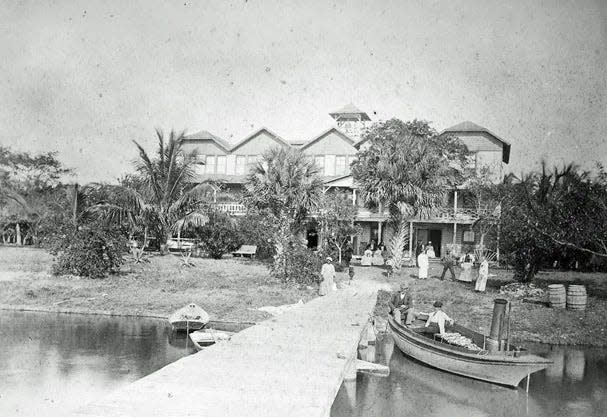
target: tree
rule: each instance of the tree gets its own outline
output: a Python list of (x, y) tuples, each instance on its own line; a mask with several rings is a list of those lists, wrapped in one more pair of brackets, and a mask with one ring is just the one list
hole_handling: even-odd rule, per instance
[[(39, 242), (38, 228), (45, 218), (50, 216), (56, 209), (55, 201), (57, 191), (61, 189), (61, 181), (73, 174), (72, 170), (65, 167), (57, 158), (57, 153), (53, 152), (35, 155), (25, 152), (18, 152), (6, 147), (0, 147), (0, 225), (7, 229), (9, 224), (13, 224), (16, 235), (15, 242), (19, 244), (31, 237), (35, 245)], [(22, 241), (22, 227), (25, 227), (25, 237)]]
[(247, 206), (262, 211), (267, 210), (276, 218), (276, 224), (273, 231), (275, 251), (275, 271), (284, 273), (285, 278), (288, 274), (287, 263), (285, 257), (285, 249), (296, 240), (293, 236), (301, 227), (303, 221), (310, 210), (317, 207), (322, 191), (322, 181), (317, 174), (317, 169), (312, 161), (300, 151), (286, 148), (273, 148), (263, 154), (262, 160), (252, 169), (247, 178), (244, 201)]
[(89, 211), (100, 215), (108, 221), (113, 220), (119, 222), (128, 221), (133, 228), (142, 223), (157, 235), (162, 252), (166, 251), (166, 241), (175, 233), (188, 226), (194, 227), (203, 225), (209, 220), (207, 215), (212, 188), (209, 183), (195, 184), (194, 166), (196, 162), (195, 151), (187, 154), (182, 149), (183, 133), (177, 134), (172, 130), (166, 142), (163, 132), (157, 129), (158, 147), (155, 157), (150, 157), (141, 145), (134, 141), (138, 151), (138, 158), (135, 162), (136, 173), (120, 185), (103, 185), (95, 184), (89, 185), (89, 191), (102, 189), (110, 196), (112, 200), (97, 203), (89, 208)]
[(464, 145), (455, 137), (448, 135), (439, 135), (427, 122), (416, 120), (407, 123), (395, 118), (375, 125), (365, 133), (363, 138), (369, 142), (368, 148), (360, 152), (351, 169), (355, 180), (359, 185), (362, 198), (367, 205), (388, 208), (395, 228), (395, 233), (388, 245), (397, 269), (402, 265), (402, 252), (408, 238), (408, 220), (412, 217), (428, 218), (436, 208), (443, 204), (446, 192), (449, 188), (462, 182), (467, 172), (470, 154)]
[(342, 251), (352, 236), (360, 235), (360, 227), (356, 226), (355, 223), (357, 212), (357, 208), (352, 202), (352, 200), (342, 195), (337, 194), (327, 191), (322, 197), (320, 202), (317, 221), (320, 226), (320, 233), (321, 241), (326, 243), (320, 243), (321, 247), (333, 247), (337, 250), (339, 264), (342, 260)]
[(496, 230), (501, 212), (501, 205), (504, 197), (499, 194), (499, 186), (493, 181), (490, 169), (485, 167), (479, 173), (467, 180), (463, 198), (464, 202), (472, 201), (477, 217), (471, 227), (478, 231), (479, 235), (479, 245), (481, 249), (485, 249), (486, 238), (489, 233)]
[(572, 258), (578, 262), (591, 257), (607, 257), (607, 176), (600, 165), (597, 176), (572, 164), (550, 170), (542, 162), (541, 171), (532, 172), (519, 178), (514, 177), (503, 186), (502, 225), (503, 246), (505, 251), (510, 253), (515, 269), (515, 278), (526, 282), (531, 281), (543, 264), (562, 258)]

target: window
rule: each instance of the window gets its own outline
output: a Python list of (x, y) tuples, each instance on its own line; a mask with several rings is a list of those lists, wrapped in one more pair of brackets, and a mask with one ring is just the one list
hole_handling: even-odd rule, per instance
[(213, 155), (209, 156), (206, 156), (205, 171), (206, 174), (214, 174), (215, 172), (215, 156)]
[(468, 243), (474, 242), (475, 238), (473, 237), (475, 236), (473, 231), (464, 231), (463, 234), (463, 242)]
[(197, 154), (196, 157), (196, 163), (203, 164), (207, 163), (206, 162), (206, 155), (202, 154)]
[(247, 157), (243, 155), (237, 155), (236, 158), (236, 164), (235, 171), (236, 175), (244, 175), (246, 171), (246, 161)]
[(354, 161), (356, 158), (356, 156), (354, 155), (349, 155), (347, 161), (348, 159), (348, 165), (346, 169), (346, 173), (349, 174), (351, 173), (351, 165)]
[(314, 157), (314, 162), (321, 176), (324, 175), (324, 164), (325, 162), (324, 155), (318, 155)]
[(337, 156), (335, 162), (335, 175), (342, 175), (346, 174), (346, 156)]
[(217, 164), (216, 173), (219, 174), (225, 174), (226, 172), (226, 156), (224, 155), (220, 156), (217, 156)]
[(246, 155), (246, 160), (247, 172), (254, 168), (256, 164), (257, 160), (257, 156), (255, 155), (248, 155), (247, 157)]
[(324, 172), (325, 176), (334, 176), (335, 174), (335, 170), (336, 156), (334, 155), (326, 155), (325, 158), (325, 168)]

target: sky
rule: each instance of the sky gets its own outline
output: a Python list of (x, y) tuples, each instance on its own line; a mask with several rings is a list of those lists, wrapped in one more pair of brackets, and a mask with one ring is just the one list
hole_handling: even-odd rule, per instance
[(111, 181), (130, 170), (136, 154), (133, 139), (151, 151), (157, 143), (154, 128), (191, 132), (207, 130), (234, 144), (263, 125), (289, 141), (305, 141), (335, 125), (328, 113), (352, 102), (375, 120), (392, 118), (428, 120), (439, 131), (466, 120), (482, 125), (512, 144), (510, 169), (518, 174), (538, 167), (539, 160), (546, 159), (551, 165), (575, 162), (589, 168), (597, 161), (607, 162), (607, 1), (333, 1), (150, 1), (11, 1), (0, 1), (0, 145), (31, 152), (57, 151), (62, 162), (76, 170), (78, 182)]

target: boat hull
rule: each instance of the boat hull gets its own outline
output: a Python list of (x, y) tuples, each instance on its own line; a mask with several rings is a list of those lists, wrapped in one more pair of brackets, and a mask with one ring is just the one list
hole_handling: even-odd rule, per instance
[(187, 332), (188, 331), (193, 331), (202, 329), (206, 324), (206, 322), (194, 321), (190, 321), (174, 320), (176, 321), (171, 321), (171, 325), (174, 331), (180, 332), (181, 331)]
[(198, 330), (204, 327), (210, 320), (208, 313), (193, 303), (190, 304), (178, 310), (170, 315), (168, 319), (174, 331), (189, 331)]
[(400, 325), (390, 318), (390, 329), (396, 345), (403, 353), (421, 362), (436, 368), (455, 374), (475, 379), (512, 387), (517, 387), (520, 382), (530, 374), (545, 368), (552, 362), (535, 355), (523, 355), (519, 357), (509, 356), (503, 354), (486, 354), (476, 353), (441, 343), (422, 336), (408, 328)]

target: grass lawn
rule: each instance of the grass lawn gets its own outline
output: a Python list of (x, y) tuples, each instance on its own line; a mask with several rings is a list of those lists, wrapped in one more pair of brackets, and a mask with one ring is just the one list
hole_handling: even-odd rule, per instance
[[(493, 302), (494, 298), (505, 298), (512, 301), (511, 326), (511, 335), (514, 341), (532, 341), (548, 343), (607, 346), (607, 321), (605, 317), (607, 310), (607, 275), (603, 273), (555, 272), (542, 272), (537, 276), (536, 286), (545, 288), (549, 283), (577, 283), (586, 285), (589, 296), (586, 311), (558, 310), (512, 298), (499, 293), (499, 287), (513, 281), (513, 272), (508, 270), (489, 270), (497, 276), (488, 279), (487, 293), (474, 293), (474, 284), (438, 280), (443, 266), (434, 263), (430, 265), (429, 280), (416, 280), (417, 268), (407, 268), (390, 278), (395, 290), (404, 279), (410, 281), (417, 307), (420, 311), (432, 311), (432, 305), (435, 300), (441, 300), (444, 304), (443, 309), (459, 323), (488, 334), (492, 318)], [(375, 314), (383, 317), (387, 316), (389, 293), (380, 292)]]
[(53, 276), (49, 273), (53, 258), (45, 250), (29, 248), (0, 247), (0, 305), (56, 311), (68, 311), (165, 316), (192, 301), (204, 308), (214, 320), (245, 322), (256, 322), (271, 316), (255, 308), (295, 303), (301, 299), (305, 302), (317, 295), (316, 290), (300, 289), (296, 286), (282, 284), (271, 277), (265, 265), (259, 262), (245, 259), (227, 259), (219, 260), (192, 258), (195, 267), (182, 267), (180, 255), (150, 256), (150, 263), (137, 264), (125, 263), (120, 274), (101, 279), (91, 279), (72, 276)]
[[(149, 263), (141, 264), (126, 263), (120, 274), (103, 279), (90, 279), (71, 276), (53, 277), (49, 272), (53, 257), (43, 250), (28, 248), (0, 247), (0, 307), (26, 308), (54, 311), (110, 313), (116, 314), (165, 316), (190, 302), (198, 303), (216, 320), (242, 322), (258, 322), (271, 316), (255, 308), (295, 303), (301, 299), (305, 302), (317, 296), (316, 286), (311, 290), (293, 285), (285, 285), (272, 278), (264, 264), (246, 259), (193, 259), (194, 267), (186, 268), (181, 266), (181, 259), (178, 255), (152, 256)], [(581, 283), (586, 285), (589, 296), (586, 311), (555, 310), (541, 305), (523, 302), (521, 298), (506, 297), (512, 302), (511, 333), (513, 341), (533, 341), (551, 343), (607, 346), (607, 275), (603, 273), (555, 272), (538, 273), (536, 285), (544, 288), (550, 283)], [(405, 268), (387, 280), (395, 291), (403, 280), (411, 281), (417, 308), (422, 311), (431, 311), (434, 300), (441, 300), (447, 313), (461, 324), (488, 334), (491, 321), (494, 298), (505, 298), (498, 288), (512, 281), (512, 271), (491, 269), (486, 293), (473, 293), (473, 284), (438, 280), (443, 266), (434, 262), (430, 265), (429, 280), (416, 280), (417, 268)], [(380, 291), (375, 315), (386, 320), (388, 292)], [(383, 269), (356, 267), (356, 277), (381, 275)], [(338, 273), (338, 280), (346, 279), (346, 273)], [(384, 327), (378, 318), (378, 328)]]

